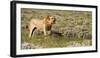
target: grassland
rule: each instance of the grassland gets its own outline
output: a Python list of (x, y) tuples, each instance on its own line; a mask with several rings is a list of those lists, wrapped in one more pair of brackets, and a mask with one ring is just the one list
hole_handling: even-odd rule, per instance
[[(81, 11), (65, 10), (51, 10), (45, 9), (47, 10), (41, 9), (36, 9), (22, 8), (21, 11), (21, 37), (22, 47), (24, 43), (28, 43), (27, 45), (30, 47), (25, 46), (27, 47), (22, 49), (37, 48), (55, 48), (70, 47), (75, 47), (90, 46), (92, 45), (92, 13), (88, 11)], [(46, 36), (42, 35), (42, 32), (35, 31), (34, 37), (33, 35), (32, 38), (29, 39), (28, 36), (28, 30), (26, 29), (26, 25), (28, 25), (28, 23), (32, 18), (37, 19), (42, 19), (48, 15), (52, 15), (56, 16), (57, 20), (55, 25), (53, 26), (52, 31), (54, 31), (62, 34), (62, 36), (55, 35), (55, 34), (44, 37)]]

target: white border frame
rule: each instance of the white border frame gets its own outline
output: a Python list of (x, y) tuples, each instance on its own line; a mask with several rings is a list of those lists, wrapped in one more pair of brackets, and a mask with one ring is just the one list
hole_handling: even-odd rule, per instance
[[(16, 29), (16, 55), (21, 55), (25, 54), (23, 55), (27, 54), (25, 55), (30, 54), (38, 54), (45, 53), (49, 53), (60, 52), (58, 53), (63, 52), (73, 52), (77, 51), (75, 52), (79, 51), (83, 51), (96, 50), (95, 46), (96, 44), (96, 32), (95, 28), (96, 24), (95, 26), (96, 22), (95, 24), (96, 20), (96, 9), (95, 8), (91, 8), (79, 7), (63, 6), (59, 6), (49, 5), (43, 5), (29, 4), (16, 4), (16, 22), (17, 20)], [(28, 8), (43, 9), (52, 9), (56, 10), (54, 9), (61, 10), (68, 10), (83, 11), (92, 11), (92, 46), (86, 47), (77, 47), (71, 48), (73, 47), (69, 48), (71, 47), (63, 48), (56, 48), (42, 49), (35, 49), (25, 50), (21, 50), (21, 32), (20, 34), (21, 30), (21, 8)]]

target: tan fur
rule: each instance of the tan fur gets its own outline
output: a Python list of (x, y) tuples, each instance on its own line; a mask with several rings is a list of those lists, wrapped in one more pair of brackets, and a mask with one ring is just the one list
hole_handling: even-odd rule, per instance
[(55, 24), (56, 18), (53, 16), (48, 16), (42, 20), (38, 19), (32, 19), (29, 23), (29, 27), (28, 25), (29, 31), (29, 39), (31, 37), (35, 29), (42, 30), (44, 33), (44, 35), (47, 35), (46, 31), (50, 31), (52, 27), (53, 24)]

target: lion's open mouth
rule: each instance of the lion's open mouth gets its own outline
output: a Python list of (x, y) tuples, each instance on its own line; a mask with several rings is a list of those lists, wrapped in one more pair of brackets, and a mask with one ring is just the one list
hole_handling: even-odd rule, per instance
[(53, 22), (54, 25), (56, 22), (56, 18)]

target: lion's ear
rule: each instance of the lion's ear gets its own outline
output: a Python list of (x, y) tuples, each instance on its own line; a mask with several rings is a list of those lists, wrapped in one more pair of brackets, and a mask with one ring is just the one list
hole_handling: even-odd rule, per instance
[(50, 20), (50, 16), (48, 15), (46, 18), (46, 20)]

